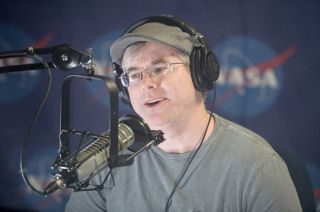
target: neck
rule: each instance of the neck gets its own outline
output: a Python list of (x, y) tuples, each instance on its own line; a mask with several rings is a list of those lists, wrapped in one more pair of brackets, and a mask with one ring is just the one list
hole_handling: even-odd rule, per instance
[[(197, 148), (201, 141), (206, 138), (210, 135), (214, 128), (214, 120), (208, 112), (203, 107), (203, 109), (180, 119), (178, 123), (171, 123), (170, 125), (163, 127), (164, 136), (166, 140), (162, 143), (157, 146), (165, 152), (176, 153), (183, 153), (191, 151)], [(208, 128), (207, 126), (210, 118), (211, 119)]]

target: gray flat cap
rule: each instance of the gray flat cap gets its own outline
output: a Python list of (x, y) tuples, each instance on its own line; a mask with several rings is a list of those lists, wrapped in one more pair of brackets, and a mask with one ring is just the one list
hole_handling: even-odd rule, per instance
[(126, 34), (119, 38), (111, 45), (110, 50), (110, 54), (112, 61), (118, 64), (121, 64), (121, 59), (126, 48), (130, 45), (136, 42), (143, 41), (151, 41), (170, 46), (181, 51), (190, 55), (192, 50), (194, 41), (192, 37), (187, 33), (182, 31), (179, 27), (166, 25), (162, 23), (154, 22), (149, 22), (137, 27), (131, 32)]

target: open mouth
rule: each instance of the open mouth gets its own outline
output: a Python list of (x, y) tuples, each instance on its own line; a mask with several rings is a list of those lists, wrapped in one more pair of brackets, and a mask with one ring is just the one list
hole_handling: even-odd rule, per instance
[(152, 107), (156, 105), (157, 105), (165, 99), (162, 98), (158, 98), (147, 102), (146, 105), (150, 107)]

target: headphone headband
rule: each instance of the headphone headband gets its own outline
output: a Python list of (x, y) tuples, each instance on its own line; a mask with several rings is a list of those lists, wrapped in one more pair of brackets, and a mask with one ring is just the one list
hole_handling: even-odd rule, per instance
[[(189, 24), (181, 20), (176, 17), (169, 15), (160, 15), (156, 16), (151, 16), (143, 18), (139, 20), (125, 30), (123, 31), (122, 36), (132, 32), (133, 31), (137, 28), (145, 24), (154, 22), (159, 23), (161, 23), (170, 26), (174, 26), (178, 27), (184, 32), (188, 33), (194, 40), (194, 45), (196, 46), (205, 45), (207, 48), (207, 42), (204, 42), (205, 38), (196, 28)], [(200, 41), (201, 43), (198, 42)]]

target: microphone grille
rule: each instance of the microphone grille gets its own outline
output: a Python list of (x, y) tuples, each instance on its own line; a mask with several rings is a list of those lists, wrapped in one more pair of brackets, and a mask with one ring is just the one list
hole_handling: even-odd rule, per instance
[(134, 140), (135, 139), (133, 130), (126, 124), (122, 123), (120, 123), (118, 129), (118, 148), (119, 150), (123, 150), (123, 149), (127, 148), (133, 144)]

